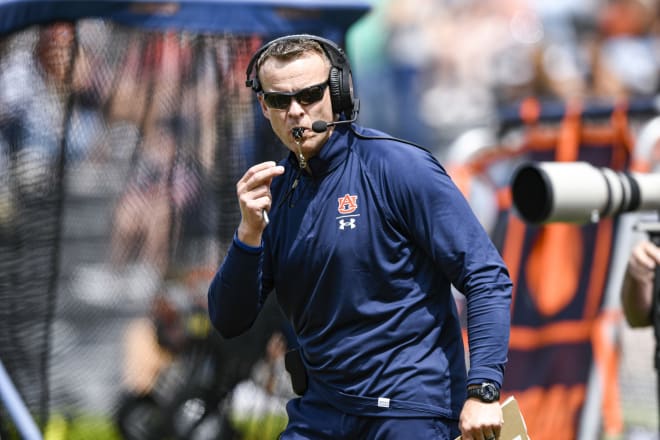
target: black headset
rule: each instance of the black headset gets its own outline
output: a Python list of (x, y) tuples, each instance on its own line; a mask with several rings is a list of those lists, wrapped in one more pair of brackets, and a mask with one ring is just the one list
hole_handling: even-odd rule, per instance
[[(255, 52), (250, 61), (246, 70), (246, 86), (258, 93), (263, 90), (256, 73), (251, 77), (256, 64), (263, 53), (272, 45), (283, 41), (307, 39), (318, 42), (330, 60), (331, 66), (328, 82), (328, 86), (330, 90), (333, 113), (338, 114), (344, 114), (348, 123), (356, 120), (359, 110), (359, 100), (355, 98), (354, 94), (352, 76), (349, 60), (344, 51), (332, 41), (318, 36), (307, 34), (296, 34), (277, 38), (267, 43)], [(408, 140), (387, 136), (369, 136), (358, 133), (351, 125), (351, 130), (357, 137), (369, 140), (392, 140), (408, 144), (421, 149), (430, 153), (428, 149)]]
[(342, 113), (349, 119), (357, 116), (358, 106), (358, 102), (354, 96), (351, 68), (348, 58), (343, 50), (333, 42), (327, 39), (317, 36), (306, 34), (297, 34), (280, 37), (269, 42), (256, 51), (249, 63), (246, 72), (246, 86), (251, 88), (256, 92), (262, 92), (262, 87), (256, 73), (251, 76), (260, 57), (270, 46), (284, 41), (293, 40), (309, 39), (315, 41), (320, 44), (330, 61), (331, 65), (328, 81), (328, 86), (330, 91), (333, 113), (338, 114)]

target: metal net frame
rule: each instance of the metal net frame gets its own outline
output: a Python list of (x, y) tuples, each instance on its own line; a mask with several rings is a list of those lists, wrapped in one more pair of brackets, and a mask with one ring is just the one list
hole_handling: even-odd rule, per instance
[[(282, 157), (284, 152), (260, 120), (251, 90), (245, 87), (245, 69), (252, 53), (263, 43), (263, 36), (148, 29), (126, 26), (96, 17), (30, 26), (0, 38), (0, 304), (0, 358), (42, 431), (67, 431), (67, 438), (99, 438), (100, 433), (109, 438), (230, 438), (225, 399), (240, 381), (248, 379), (256, 362), (263, 356), (268, 338), (281, 327), (280, 311), (270, 305), (252, 332), (236, 341), (222, 341), (210, 328), (206, 314), (206, 288), (231, 239), (240, 216), (235, 198), (235, 183), (252, 162)], [(0, 408), (0, 438), (14, 438), (16, 432), (6, 412)], [(191, 431), (200, 425), (199, 413), (214, 413), (195, 437)], [(79, 432), (80, 419), (98, 427)], [(127, 426), (117, 427), (119, 416)]]

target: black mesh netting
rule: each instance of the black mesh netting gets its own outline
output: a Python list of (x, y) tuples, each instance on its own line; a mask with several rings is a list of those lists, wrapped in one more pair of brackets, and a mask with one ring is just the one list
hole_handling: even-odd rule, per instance
[[(282, 425), (280, 401), (260, 397), (266, 384), (256, 363), (276, 344), (281, 322), (277, 308), (270, 303), (251, 333), (237, 340), (223, 341), (210, 330), (205, 310), (207, 285), (233, 234), (239, 216), (234, 183), (251, 163), (284, 155), (256, 113), (254, 98), (244, 84), (246, 62), (263, 41), (260, 36), (215, 35), (137, 30), (94, 18), (32, 27), (0, 38), (0, 332), (0, 358), (31, 413), (48, 438), (265, 438)], [(5, 409), (0, 409), (0, 438), (15, 438), (15, 429)], [(267, 389), (266, 397), (288, 397), (286, 382), (279, 389)]]

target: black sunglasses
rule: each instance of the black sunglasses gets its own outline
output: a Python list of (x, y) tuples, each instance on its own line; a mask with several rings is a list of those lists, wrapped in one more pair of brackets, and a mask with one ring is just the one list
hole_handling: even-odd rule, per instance
[(326, 80), (326, 82), (305, 88), (296, 92), (263, 92), (262, 94), (265, 102), (268, 107), (275, 109), (283, 110), (288, 109), (291, 103), (291, 99), (295, 98), (298, 103), (302, 105), (308, 105), (319, 101), (323, 98), (325, 89), (328, 85)]

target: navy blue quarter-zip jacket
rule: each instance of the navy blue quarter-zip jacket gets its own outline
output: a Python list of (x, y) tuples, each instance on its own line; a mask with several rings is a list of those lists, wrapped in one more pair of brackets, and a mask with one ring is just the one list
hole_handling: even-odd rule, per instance
[[(467, 384), (491, 381), (501, 384), (507, 356), (512, 283), (501, 257), (459, 190), (436, 159), (428, 151), (391, 139), (363, 139), (344, 126), (337, 126), (319, 155), (307, 161), (311, 173), (301, 172), (293, 154), (281, 162), (286, 171), (271, 184), (273, 203), (261, 248), (250, 247), (235, 239), (208, 290), (209, 313), (214, 326), (227, 338), (249, 330), (268, 294), (274, 289), (279, 303), (294, 328), (309, 376), (309, 389), (303, 398), (320, 399), (350, 414), (396, 417), (444, 416), (457, 419), (465, 401)], [(470, 368), (467, 373), (458, 313), (452, 293), (451, 284), (466, 296)], [(353, 125), (358, 134), (383, 137), (382, 133)]]

